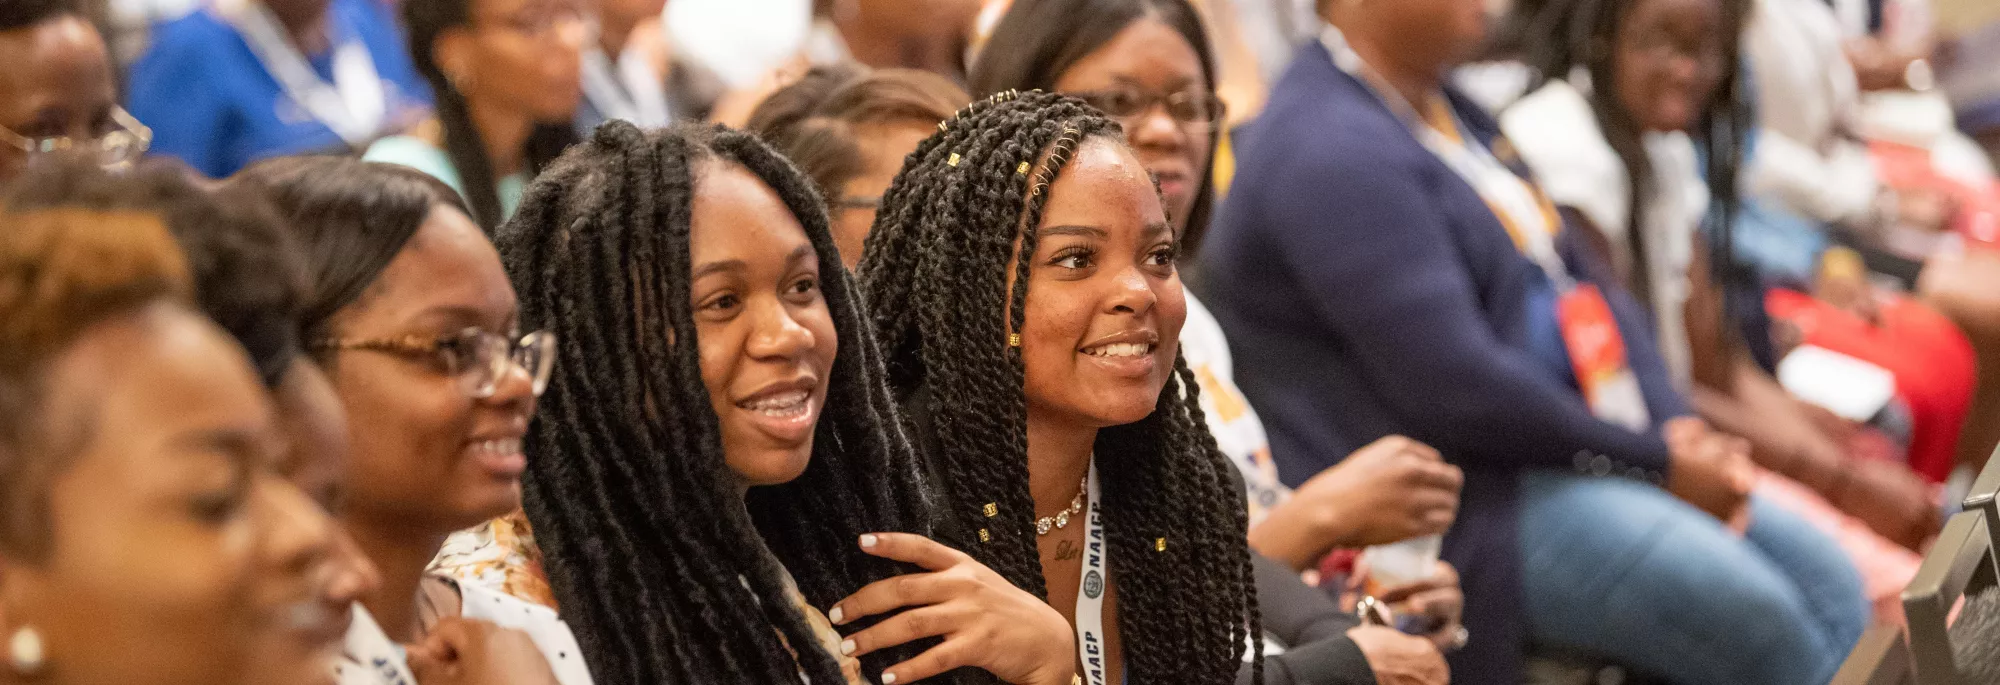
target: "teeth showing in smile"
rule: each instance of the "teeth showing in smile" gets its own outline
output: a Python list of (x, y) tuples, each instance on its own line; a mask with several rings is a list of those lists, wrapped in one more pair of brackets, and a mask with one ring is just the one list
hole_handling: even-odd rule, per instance
[(739, 407), (777, 418), (794, 418), (806, 414), (810, 407), (810, 392), (803, 390), (789, 391), (737, 403)]
[(516, 438), (489, 440), (473, 443), (470, 449), (475, 455), (510, 456), (521, 453), (522, 441)]
[(1138, 357), (1150, 354), (1154, 350), (1154, 345), (1138, 343), (1115, 343), (1084, 349), (1083, 353), (1090, 356), (1107, 358)]

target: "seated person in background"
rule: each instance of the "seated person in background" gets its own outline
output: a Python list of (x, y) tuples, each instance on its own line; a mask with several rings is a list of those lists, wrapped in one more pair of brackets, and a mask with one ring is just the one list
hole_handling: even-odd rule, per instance
[(875, 220), (877, 206), (908, 155), (944, 121), (971, 99), (946, 78), (932, 73), (906, 69), (869, 70), (858, 66), (815, 67), (797, 82), (774, 93), (752, 111), (747, 129), (764, 139), (808, 175), (828, 205), (842, 262), (851, 270), (861, 259), (864, 241)]
[(0, 63), (9, 66), (0, 70), (0, 185), (10, 181), (30, 164), (53, 150), (78, 150), (104, 165), (130, 163), (146, 150), (151, 133), (118, 106), (116, 77), (105, 43), (76, 0), (24, 0), (0, 4)]
[[(1509, 107), (1500, 118), (1503, 130), (1573, 229), (1583, 230), (1621, 281), (1651, 309), (1658, 343), (1674, 384), (1690, 391), (1701, 414), (1720, 428), (1751, 440), (1753, 458), (1783, 479), (1807, 484), (1844, 512), (1859, 516), (1881, 534), (1853, 538), (1839, 534), (1851, 520), (1834, 512), (1822, 527), (1839, 539), (1855, 541), (1849, 557), (1869, 564), (1870, 596), (1893, 608), (1919, 561), (1913, 551), (1893, 549), (1882, 536), (1915, 550), (1941, 525), (1930, 487), (1902, 465), (1887, 460), (1852, 457), (1846, 442), (1822, 429), (1814, 416), (1751, 359), (1720, 303), (1711, 258), (1726, 264), (1725, 273), (1737, 275), (1729, 244), (1713, 254), (1699, 234), (1705, 220), (1736, 204), (1734, 157), (1742, 140), (1715, 133), (1745, 130), (1735, 119), (1734, 39), (1748, 14), (1748, 0), (1557, 0), (1542, 8), (1525, 38), (1528, 65), (1539, 74), (1534, 91)], [(1958, 424), (1953, 421), (1930, 433), (1955, 441)], [(1814, 497), (1794, 510), (1824, 512), (1827, 504)], [(1948, 441), (1935, 451), (1948, 463), (1952, 446)], [(1704, 180), (1698, 160), (1716, 160)], [(1938, 352), (1917, 349), (1909, 353), (1938, 357)], [(1970, 367), (1970, 350), (1957, 350)]]
[(585, 98), (574, 119), (578, 135), (586, 138), (597, 126), (611, 119), (625, 120), (646, 128), (662, 127), (678, 120), (698, 120), (706, 118), (722, 86), (711, 71), (674, 55), (660, 19), (667, 0), (603, 0), (597, 4), (598, 30), (596, 43), (586, 46), (582, 54), (582, 86)]
[(590, 34), (590, 16), (581, 0), (423, 0), (401, 4), (410, 53), (436, 99), (436, 118), (418, 125), (411, 134), (380, 139), (367, 149), (365, 159), (409, 166), (436, 178), (459, 193), (477, 224), (490, 233), (513, 212), (527, 183), (578, 137), (570, 121), (581, 103), (581, 52)]
[(429, 87), (418, 77), (386, 5), (378, 0), (217, 0), (207, 7), (154, 29), (147, 52), (130, 68), (127, 101), (134, 116), (155, 130), (154, 153), (179, 158), (211, 178), (225, 177), (256, 160), (287, 154), (361, 151), (380, 137), (402, 131), (421, 118), (430, 103)]
[(1203, 250), (1204, 293), (1234, 346), (1238, 382), (1266, 421), (1281, 477), (1297, 484), (1329, 465), (1329, 458), (1393, 433), (1423, 440), (1466, 471), (1459, 516), (1444, 551), (1465, 579), (1470, 645), (1451, 656), (1457, 683), (1518, 683), (1523, 651), (1532, 645), (1583, 650), (1675, 683), (1825, 683), (1858, 637), (1868, 617), (1858, 577), (1836, 544), (1787, 511), (1748, 495), (1754, 476), (1745, 444), (1691, 418), (1651, 340), (1649, 320), (1602, 268), (1530, 179), (1493, 149), (1498, 125), (1446, 83), (1446, 74), (1485, 40), (1485, 3), (1473, 0), (1323, 1), (1318, 9), (1332, 25), (1299, 53), (1260, 119), (1241, 135), (1236, 179)]

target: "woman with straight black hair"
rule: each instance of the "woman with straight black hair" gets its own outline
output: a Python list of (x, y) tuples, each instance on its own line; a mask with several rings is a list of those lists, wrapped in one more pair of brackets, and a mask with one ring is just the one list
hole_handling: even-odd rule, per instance
[[(1216, 194), (1207, 167), (1220, 140), (1225, 114), (1221, 101), (1217, 100), (1213, 50), (1198, 12), (1184, 0), (1015, 0), (971, 66), (967, 89), (977, 97), (1009, 90), (1044, 90), (1077, 96), (1124, 125), (1134, 152), (1158, 174), (1170, 219), (1182, 227), (1185, 256), (1192, 257), (1208, 222)], [(1177, 85), (1172, 92), (1147, 92), (1142, 84), (1128, 82), (1078, 89), (1063, 81), (1066, 74), (1146, 18), (1156, 20), (1179, 35), (1194, 52), (1203, 68), (1197, 80)], [(1137, 123), (1158, 104), (1164, 104), (1171, 120), (1180, 125), (1157, 135), (1143, 135)], [(1164, 162), (1192, 156), (1198, 163)]]
[(513, 212), (527, 183), (577, 138), (570, 122), (582, 98), (581, 51), (590, 34), (588, 8), (578, 0), (420, 0), (401, 3), (404, 24), (415, 65), (436, 96), (436, 118), (409, 135), (384, 138), (369, 148), (365, 159), (407, 165), (438, 178), (462, 195), (473, 219), (489, 232)]
[(487, 668), (510, 683), (589, 685), (592, 678), (569, 631), (552, 609), (511, 597), (495, 589), (426, 572), (448, 536), (519, 509), (522, 442), (552, 361), (554, 340), (546, 333), (521, 334), (514, 293), (492, 245), (447, 187), (414, 169), (342, 158), (280, 158), (254, 165), (229, 182), (266, 193), (302, 247), (311, 294), (300, 310), (301, 339), (329, 378), (349, 421), (347, 438), (352, 448), (341, 476), (345, 502), (341, 522), (380, 573), (380, 586), (363, 596), (346, 643), (347, 655), (387, 683), (467, 671), (464, 663), (484, 652), (508, 655)]

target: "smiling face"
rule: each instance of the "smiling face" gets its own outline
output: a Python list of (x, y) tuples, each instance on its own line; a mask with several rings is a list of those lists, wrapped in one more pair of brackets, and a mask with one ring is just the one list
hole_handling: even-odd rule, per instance
[[(0, 62), (11, 66), (0, 70), (0, 125), (21, 136), (35, 139), (64, 136), (80, 141), (97, 138), (118, 128), (112, 114), (117, 103), (117, 90), (106, 44), (89, 22), (78, 16), (65, 16), (41, 23), (0, 33)], [(0, 145), (0, 182), (12, 177), (27, 163), (26, 153), (11, 145)]]
[[(1128, 91), (1150, 99), (1182, 94), (1195, 98), (1206, 97), (1205, 74), (1199, 55), (1185, 37), (1157, 18), (1142, 18), (1119, 32), (1114, 38), (1075, 63), (1056, 80), (1055, 89), (1065, 93), (1092, 93)], [(1154, 174), (1174, 220), (1183, 227), (1194, 205), (1202, 177), (1207, 173), (1212, 149), (1208, 123), (1178, 121), (1157, 104), (1122, 121), (1129, 144), (1147, 170)]]
[(1617, 97), (1639, 126), (1648, 131), (1680, 131), (1693, 127), (1722, 79), (1726, 63), (1723, 11), (1720, 0), (1640, 0), (1628, 8), (1617, 32), (1616, 53)]
[(296, 498), (297, 491), (268, 474), (276, 443), (270, 407), (240, 349), (208, 321), (176, 306), (160, 305), (104, 321), (85, 331), (47, 370), (43, 445), (67, 453), (64, 463), (43, 492), (49, 528), (45, 556), (33, 563), (0, 559), (0, 589), (10, 626), (33, 625), (42, 633), (61, 682), (144, 682), (165, 684), (231, 682), (242, 676), (252, 645), (268, 644), (284, 626), (255, 593), (275, 580), (257, 561), (261, 533), (297, 537), (306, 556), (325, 540), (312, 540), (310, 532), (324, 527), (324, 515), (282, 516), (268, 503)]
[(802, 226), (773, 189), (743, 167), (713, 160), (700, 165), (691, 212), (691, 301), (695, 314), (702, 378), (721, 429), (725, 460), (747, 487), (789, 482), (804, 472), (812, 451), (815, 424), (824, 406), (839, 341), (830, 312), (819, 286), (822, 265)]
[(1102, 428), (1135, 422), (1151, 414), (1174, 367), (1187, 306), (1175, 263), (1176, 237), (1145, 167), (1122, 142), (1100, 137), (1085, 140), (1049, 190), (1032, 262), (1021, 337), (1029, 418)]
[[(462, 529), (509, 512), (519, 505), (520, 477), (526, 466), (520, 443), (536, 406), (530, 378), (517, 366), (510, 367), (489, 397), (474, 400), (438, 355), (346, 349), (326, 368), (350, 421), (350, 452), (345, 478), (349, 517), (440, 533)], [(501, 335), (514, 333), (517, 322), (517, 300), (494, 247), (471, 220), (455, 209), (438, 206), (359, 300), (334, 316), (333, 334), (344, 340), (408, 339), (429, 342), (475, 328)]]

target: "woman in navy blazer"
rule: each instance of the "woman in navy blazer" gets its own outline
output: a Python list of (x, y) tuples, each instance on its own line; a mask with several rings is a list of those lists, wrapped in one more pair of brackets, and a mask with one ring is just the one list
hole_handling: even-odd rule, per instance
[[(1644, 314), (1563, 230), (1555, 240), (1568, 276), (1606, 292), (1653, 423), (1639, 432), (1597, 419), (1581, 396), (1556, 317), (1557, 287), (1537, 263), (1522, 255), (1486, 200), (1415, 136), (1413, 124), (1388, 103), (1444, 99), (1468, 143), (1504, 162), (1510, 156), (1491, 118), (1444, 85), (1446, 71), (1482, 40), (1485, 22), (1481, 0), (1320, 0), (1321, 14), (1340, 28), (1304, 48), (1275, 87), (1262, 118), (1240, 135), (1237, 175), (1204, 249), (1205, 295), (1232, 340), (1242, 389), (1264, 414), (1282, 476), (1293, 482), (1329, 466), (1319, 461), (1388, 434), (1402, 433), (1434, 445), (1467, 473), (1459, 522), (1447, 539), (1446, 557), (1462, 570), (1471, 643), (1453, 658), (1455, 683), (1519, 683), (1522, 651), (1532, 645), (1582, 650), (1679, 683), (1823, 683), (1829, 678), (1867, 620), (1858, 577), (1833, 544), (1790, 515), (1750, 499), (1748, 534), (1737, 534), (1675, 493), (1716, 512), (1748, 489), (1723, 473), (1742, 456), (1715, 457), (1726, 436), (1689, 437), (1670, 450), (1662, 426), (1689, 412), (1665, 372)], [(1357, 65), (1383, 85), (1380, 91), (1349, 71)]]

